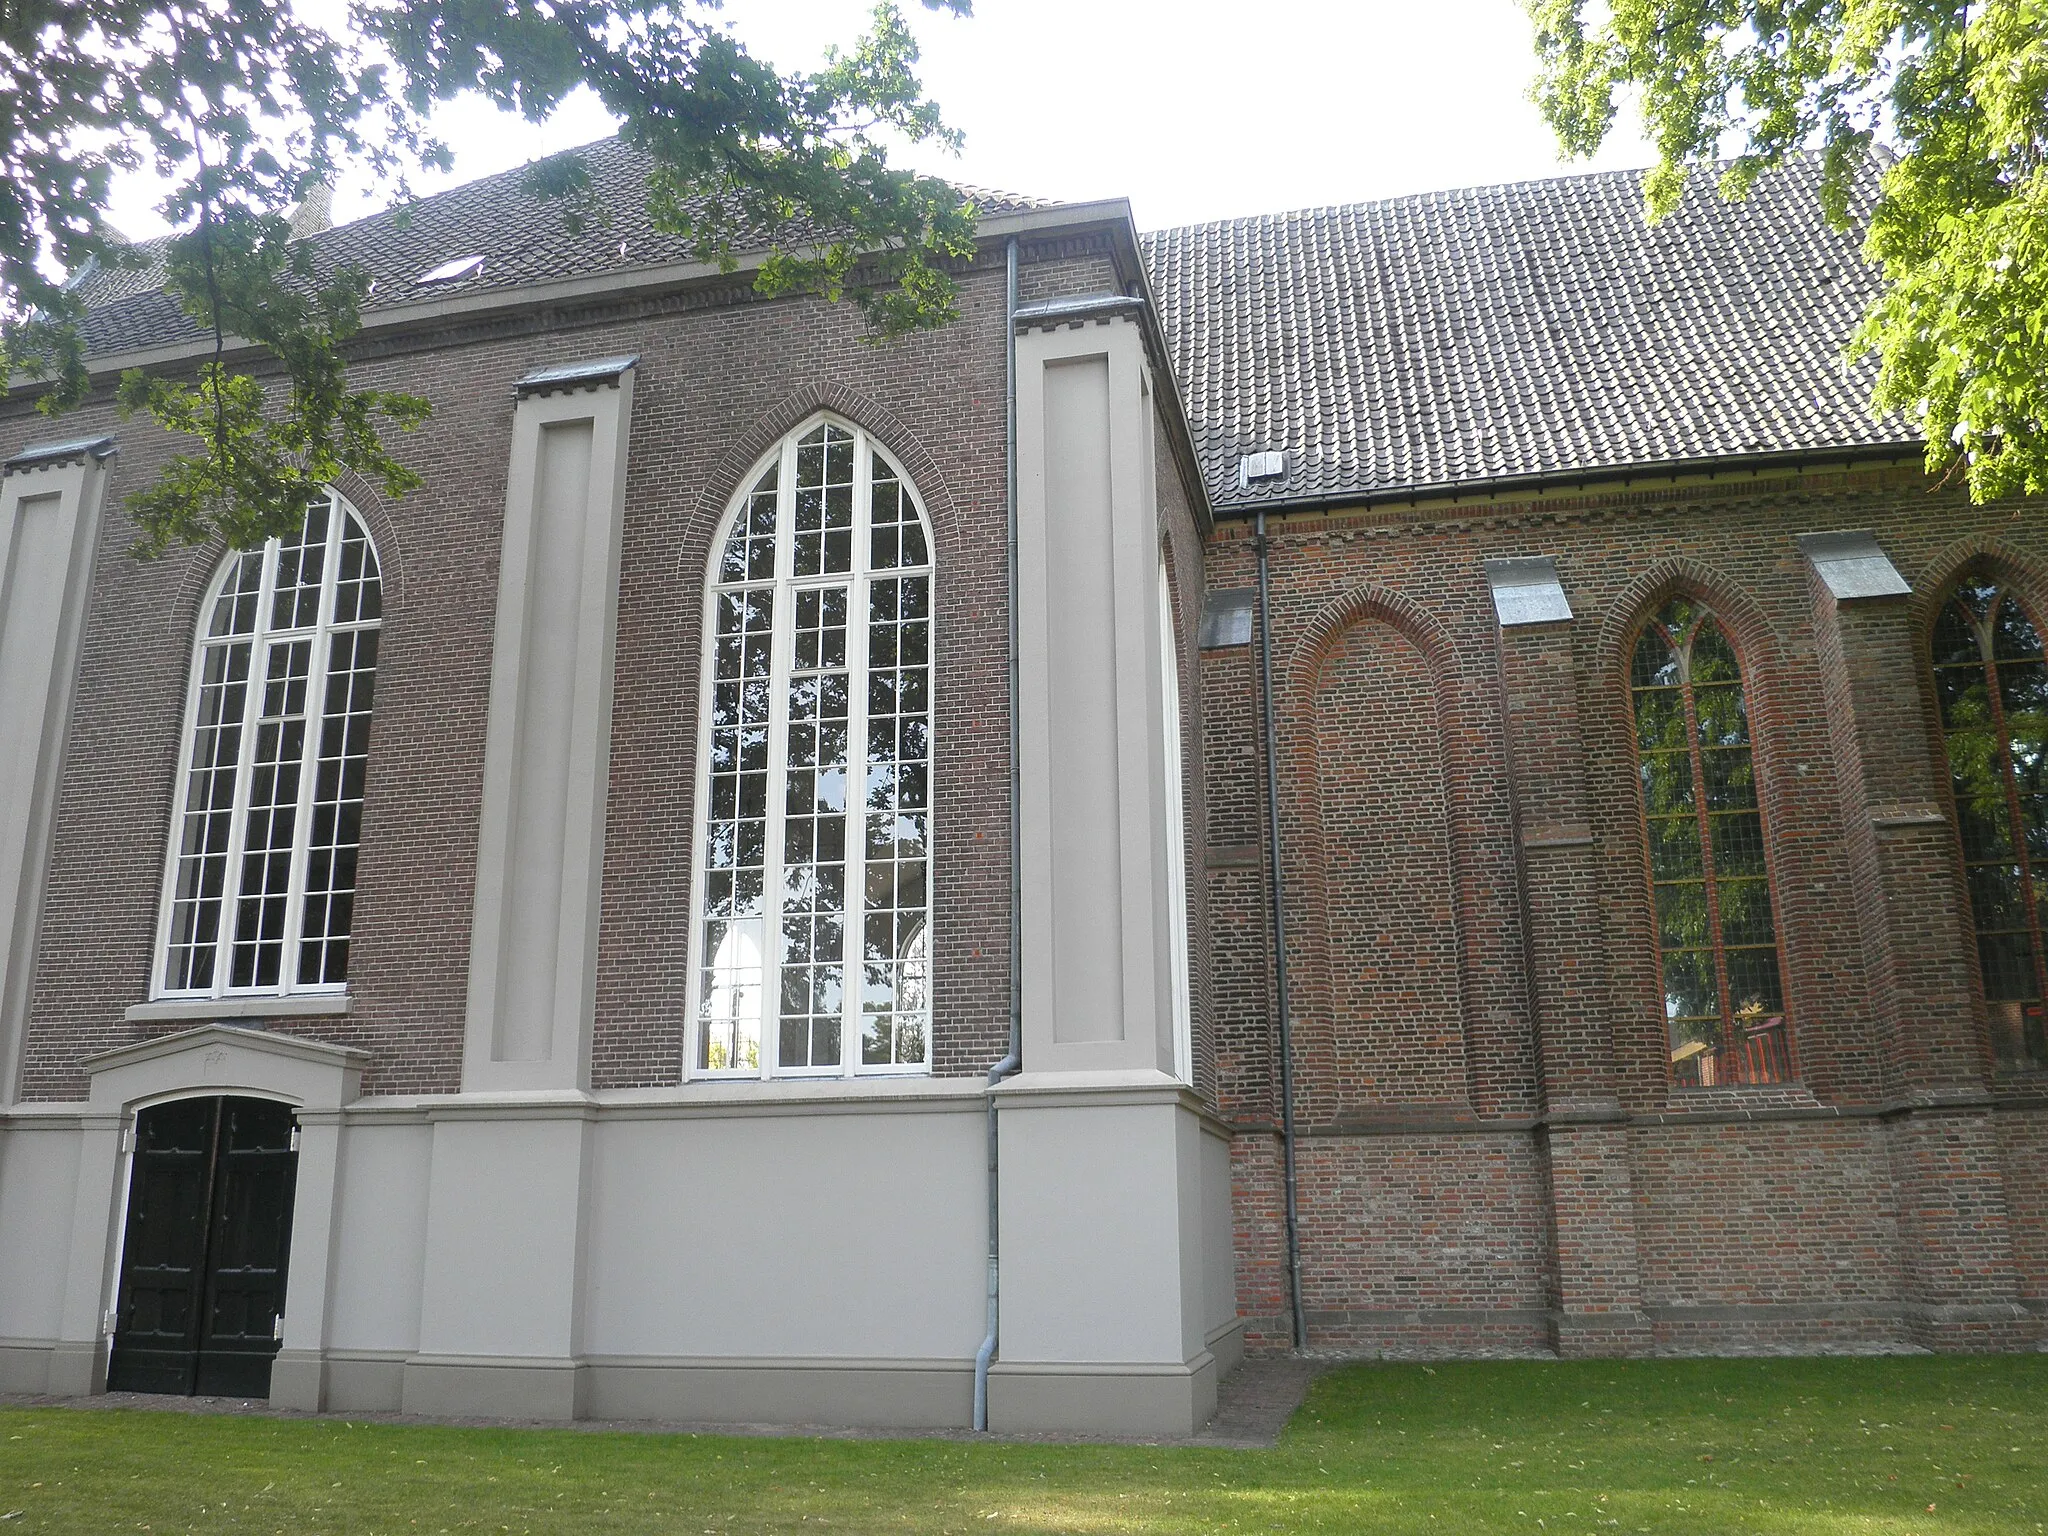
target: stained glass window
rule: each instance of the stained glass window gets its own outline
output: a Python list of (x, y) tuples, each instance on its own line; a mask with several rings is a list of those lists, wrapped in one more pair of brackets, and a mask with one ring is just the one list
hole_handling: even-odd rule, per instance
[(1645, 625), (1634, 648), (1630, 676), (1641, 796), (1673, 1081), (1683, 1086), (1781, 1082), (1791, 1077), (1791, 1059), (1761, 809), (1758, 801), (1747, 707), (1738, 659), (1714, 612), (1692, 599), (1673, 598)]
[(932, 580), (928, 529), (907, 481), (858, 429), (827, 419), (788, 438), (738, 501), (713, 560), (705, 686), (698, 919), (693, 937), (693, 1073), (701, 1075), (841, 1075), (928, 1070), (930, 1059)]
[(2043, 1030), (2044, 966), (2042, 903), (2048, 898), (2040, 883), (2048, 860), (2048, 662), (2036, 627), (2016, 597), (1985, 575), (1963, 577), (1938, 616), (1932, 639), (1932, 659), (1980, 970), (1996, 1055), (2004, 1065), (2048, 1066), (2048, 1041)]
[(205, 603), (188, 707), (182, 787), (167, 872), (157, 996), (196, 997), (340, 990), (346, 981), (381, 613), (381, 581), (375, 548), (355, 511), (331, 495), (312, 504), (299, 531), (231, 558)]

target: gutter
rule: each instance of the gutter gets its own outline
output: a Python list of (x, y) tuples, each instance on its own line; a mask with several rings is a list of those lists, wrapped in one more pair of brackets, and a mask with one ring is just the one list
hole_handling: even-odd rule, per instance
[(1006, 246), (1006, 480), (1009, 656), (1009, 739), (1011, 906), (1009, 1039), (1007, 1054), (992, 1066), (987, 1077), (987, 1235), (986, 1332), (975, 1358), (971, 1429), (981, 1433), (988, 1430), (988, 1375), (1000, 1341), (999, 1145), (996, 1085), (1021, 1068), (1021, 952), (1019, 924), (1022, 902), (1021, 839), (1018, 617), (1017, 390), (1018, 239), (1012, 235)]
[(1272, 676), (1272, 640), (1270, 616), (1269, 541), (1266, 532), (1266, 511), (1257, 512), (1255, 543), (1258, 576), (1260, 669), (1267, 787), (1268, 850), (1272, 868), (1270, 883), (1280, 1066), (1285, 1225), (1293, 1346), (1297, 1352), (1308, 1348), (1308, 1333), (1302, 1292), (1291, 1035), (1291, 1011), (1288, 981), (1281, 835), (1279, 815), (1277, 735)]
[(1801, 473), (1883, 460), (1894, 463), (1924, 453), (1924, 440), (1903, 439), (1888, 443), (1842, 446), (1818, 450), (1803, 449), (1634, 463), (1612, 467), (1553, 470), (1428, 482), (1396, 489), (1339, 491), (1216, 507), (1218, 522), (1390, 506), (1419, 506), (1425, 502), (1495, 500), (1508, 495), (1620, 484), (1625, 487), (1640, 481), (1661, 483), (1693, 478), (1709, 481), (1739, 475), (1755, 478), (1771, 471)]

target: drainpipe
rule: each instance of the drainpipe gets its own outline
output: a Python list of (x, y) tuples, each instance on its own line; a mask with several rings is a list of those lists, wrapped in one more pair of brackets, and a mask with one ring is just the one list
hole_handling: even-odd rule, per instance
[(1269, 581), (1269, 543), (1266, 531), (1266, 511), (1258, 511), (1254, 541), (1258, 574), (1261, 684), (1266, 775), (1273, 940), (1280, 1065), (1286, 1239), (1293, 1343), (1296, 1350), (1307, 1348), (1308, 1335), (1302, 1291), (1298, 1214), (1290, 1003), (1288, 981), (1278, 781), (1279, 770), (1273, 684)]
[(999, 1342), (1000, 1259), (997, 1101), (992, 1090), (1005, 1077), (1020, 1070), (1022, 1033), (1020, 915), (1022, 906), (1018, 636), (1017, 365), (1014, 322), (1018, 304), (1018, 240), (1013, 236), (1006, 244), (1006, 476), (1008, 580), (1009, 674), (1010, 855), (1011, 871), (1010, 1007), (1008, 1053), (990, 1068), (987, 1081), (987, 1230), (986, 1333), (975, 1358), (972, 1428), (980, 1432), (988, 1429), (988, 1377)]

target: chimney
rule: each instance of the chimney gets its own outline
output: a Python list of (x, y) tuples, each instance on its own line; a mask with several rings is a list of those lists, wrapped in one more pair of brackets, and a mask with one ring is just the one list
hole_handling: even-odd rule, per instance
[(290, 230), (293, 238), (303, 238), (323, 231), (331, 226), (331, 212), (334, 190), (326, 180), (315, 180), (307, 186), (303, 199), (289, 216)]

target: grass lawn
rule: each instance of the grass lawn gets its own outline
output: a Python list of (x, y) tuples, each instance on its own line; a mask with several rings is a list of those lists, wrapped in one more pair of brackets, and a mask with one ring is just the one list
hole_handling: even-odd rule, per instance
[(1978, 1533), (2023, 1536), (2048, 1530), (2048, 1355), (2035, 1357), (1367, 1365), (1324, 1376), (1276, 1451), (699, 1437), (434, 1427), (71, 1409), (0, 1410), (0, 1533), (225, 1532), (358, 1533), (1096, 1532), (1241, 1531)]

